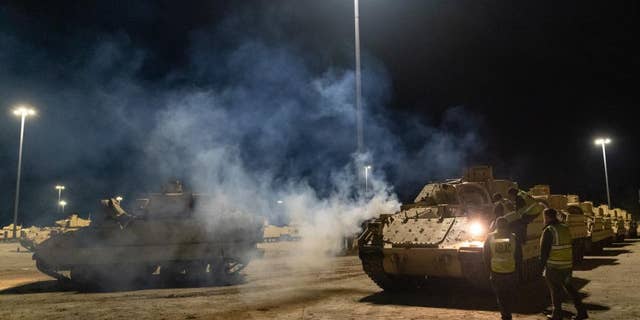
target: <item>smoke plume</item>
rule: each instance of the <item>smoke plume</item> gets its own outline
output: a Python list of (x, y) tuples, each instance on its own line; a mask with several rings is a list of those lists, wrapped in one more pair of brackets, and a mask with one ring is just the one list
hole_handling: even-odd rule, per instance
[[(156, 190), (169, 178), (182, 179), (189, 190), (213, 195), (219, 208), (232, 208), (265, 218), (273, 224), (300, 223), (305, 240), (300, 244), (315, 252), (336, 252), (343, 237), (358, 232), (362, 221), (400, 207), (393, 185), (423, 185), (427, 180), (457, 174), (468, 158), (482, 148), (476, 133), (482, 122), (459, 107), (450, 109), (440, 121), (420, 119), (394, 111), (389, 105), (390, 81), (382, 64), (365, 54), (363, 62), (363, 87), (366, 154), (355, 155), (354, 73), (350, 63), (317, 63), (319, 54), (305, 50), (298, 42), (270, 33), (275, 27), (263, 32), (241, 32), (247, 18), (230, 17), (222, 22), (191, 34), (185, 62), (161, 77), (149, 78), (142, 76), (155, 54), (132, 42), (126, 33), (114, 32), (89, 40), (81, 36), (62, 37), (56, 49), (62, 53), (49, 57), (41, 53), (41, 46), (0, 28), (0, 93), (8, 102), (27, 101), (39, 107), (39, 116), (28, 123), (24, 170), (24, 217), (33, 221), (52, 219), (41, 213), (56, 207), (48, 204), (53, 197), (49, 186), (61, 181), (67, 185), (69, 207), (82, 212), (98, 199), (124, 193), (126, 202), (135, 196), (135, 192)], [(6, 151), (15, 145), (15, 124), (3, 118), (1, 142)], [(12, 200), (2, 196), (2, 222), (8, 221)], [(0, 173), (2, 181), (13, 182), (13, 165), (5, 165)], [(364, 192), (363, 168), (372, 165), (367, 178), (368, 192)], [(203, 214), (216, 214), (218, 208), (199, 208)], [(16, 159), (7, 155), (1, 163), (13, 164)], [(277, 25), (278, 20), (264, 19)], [(344, 60), (351, 61), (350, 52)]]

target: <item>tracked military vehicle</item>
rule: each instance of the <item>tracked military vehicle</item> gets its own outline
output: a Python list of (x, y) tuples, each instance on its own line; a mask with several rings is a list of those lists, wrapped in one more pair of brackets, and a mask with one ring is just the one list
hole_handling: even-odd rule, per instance
[(604, 205), (600, 205), (611, 224), (612, 232), (613, 230), (614, 237), (613, 241), (618, 242), (623, 241), (626, 233), (625, 225), (624, 220), (621, 213), (621, 209), (615, 208), (610, 208), (606, 205), (602, 204)]
[(627, 237), (633, 239), (638, 238), (638, 234), (637, 229), (638, 227), (637, 222), (631, 213), (627, 213), (628, 226), (628, 230)]
[(90, 225), (73, 232), (60, 234), (45, 241), (36, 247), (33, 257), (40, 271), (62, 281), (91, 286), (116, 285), (133, 285), (146, 282), (153, 274), (171, 281), (194, 280), (226, 281), (231, 279), (259, 253), (256, 246), (262, 239), (263, 234), (261, 221), (247, 214), (218, 206), (209, 195), (183, 192), (181, 184), (177, 182), (167, 186), (162, 193), (149, 194), (138, 200), (132, 214), (123, 210), (117, 199), (102, 200), (103, 212), (96, 216)]
[[(412, 204), (403, 205), (400, 211), (393, 214), (382, 214), (376, 219), (367, 223), (364, 231), (358, 239), (359, 255), (365, 272), (377, 285), (386, 290), (404, 290), (423, 286), (426, 277), (453, 278), (464, 279), (477, 286), (486, 286), (488, 277), (488, 272), (482, 257), (483, 247), (490, 225), (496, 217), (491, 195), (498, 193), (504, 196), (510, 188), (517, 188), (517, 183), (507, 180), (493, 179), (492, 167), (480, 166), (468, 169), (462, 178), (427, 184), (417, 196)], [(522, 280), (530, 280), (540, 276), (539, 255), (539, 240), (543, 227), (542, 215), (540, 214), (527, 225), (522, 244), (523, 257), (521, 274)]]
[(591, 240), (588, 233), (587, 219), (579, 205), (579, 197), (576, 195), (569, 195), (551, 194), (549, 185), (536, 185), (530, 189), (529, 193), (537, 199), (542, 200), (549, 207), (554, 209), (559, 213), (561, 221), (569, 227), (572, 240), (572, 250), (574, 263), (578, 263), (583, 260), (586, 247), (588, 247)]
[(81, 228), (89, 226), (92, 220), (88, 219), (83, 219), (77, 214), (72, 214), (64, 219), (58, 220), (55, 222), (55, 226), (51, 226), (39, 227), (33, 226), (29, 228), (22, 229), (20, 240), (21, 245), (28, 249), (30, 251), (34, 251), (38, 245), (51, 237), (61, 233), (77, 231)]
[(611, 243), (613, 239), (613, 233), (611, 228), (606, 228), (604, 218), (600, 208), (594, 208), (591, 201), (580, 202), (580, 206), (587, 220), (587, 226), (589, 235), (589, 239), (585, 247), (585, 251), (588, 253), (593, 253), (601, 251), (603, 248)]

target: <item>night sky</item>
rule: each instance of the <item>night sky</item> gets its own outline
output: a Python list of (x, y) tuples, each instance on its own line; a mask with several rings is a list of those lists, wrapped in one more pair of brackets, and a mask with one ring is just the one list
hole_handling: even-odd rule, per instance
[[(493, 164), (496, 176), (514, 179), (524, 188), (540, 183), (550, 184), (554, 193), (575, 193), (599, 203), (606, 200), (601, 149), (592, 142), (599, 135), (613, 139), (607, 150), (613, 204), (638, 212), (639, 154), (635, 144), (640, 133), (636, 109), (640, 102), (638, 87), (640, 60), (636, 47), (640, 34), (638, 2), (631, 1), (522, 2), (500, 1), (409, 1), (361, 0), (361, 42), (363, 57), (365, 99), (375, 96), (386, 123), (408, 154), (430, 135), (417, 134), (410, 122), (448, 132), (473, 132), (472, 146), (462, 143), (462, 164)], [(21, 212), (28, 222), (46, 221), (45, 214), (54, 218), (55, 183), (67, 184), (72, 211), (89, 212), (100, 197), (152, 187), (166, 176), (136, 175), (145, 165), (138, 145), (149, 125), (155, 97), (175, 88), (216, 87), (238, 80), (220, 65), (205, 73), (197, 66), (239, 63), (217, 58), (246, 39), (258, 39), (266, 47), (285, 47), (292, 53), (285, 61), (302, 60), (307, 74), (353, 69), (353, 2), (342, 0), (315, 1), (67, 1), (46, 2), (30, 1), (1, 2), (0, 9), (0, 133), (0, 225), (9, 224), (12, 215), (20, 122), (10, 112), (17, 103), (30, 103), (38, 109), (38, 116), (27, 122)], [(380, 168), (402, 201), (410, 200), (425, 182), (456, 174), (449, 168), (439, 175), (430, 160), (438, 156), (427, 152), (409, 161), (389, 160)], [(375, 150), (380, 137), (365, 123), (365, 145)], [(100, 97), (127, 107), (118, 117), (106, 114), (109, 109)], [(112, 64), (88, 63), (97, 46)], [(293, 163), (303, 148), (289, 148), (282, 157)], [(304, 168), (294, 171), (298, 178), (319, 182)], [(135, 84), (122, 90), (114, 79), (123, 79)], [(453, 108), (462, 119), (451, 122), (446, 119)], [(355, 136), (338, 138), (353, 144), (343, 147), (355, 149)], [(110, 47), (99, 47), (103, 43), (118, 43), (111, 58)], [(248, 165), (260, 168), (273, 164), (248, 161)], [(201, 52), (217, 52), (211, 59), (203, 58)], [(415, 179), (401, 178), (415, 170)], [(349, 157), (321, 152), (326, 157)], [(143, 132), (129, 135), (130, 127)], [(287, 88), (277, 90), (286, 97)]]

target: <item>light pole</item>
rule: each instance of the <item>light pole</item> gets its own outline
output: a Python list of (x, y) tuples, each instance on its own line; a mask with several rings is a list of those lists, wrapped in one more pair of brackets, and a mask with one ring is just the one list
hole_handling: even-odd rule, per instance
[(59, 201), (59, 205), (60, 205), (62, 209), (62, 213), (64, 214), (65, 207), (67, 204), (68, 203), (64, 200), (60, 200), (62, 201)]
[(363, 136), (362, 115), (361, 92), (361, 79), (360, 56), (360, 43), (359, 20), (359, 0), (354, 0), (354, 10), (355, 44), (355, 61), (356, 101), (356, 109), (357, 141), (357, 152), (359, 153), (363, 152)]
[(368, 191), (368, 175), (369, 169), (370, 171), (372, 167), (369, 165), (368, 165), (364, 167), (365, 179), (365, 193), (369, 192)]
[(23, 106), (19, 106), (13, 111), (14, 115), (21, 117), (20, 141), (19, 148), (19, 154), (17, 172), (17, 176), (15, 198), (14, 206), (13, 229), (13, 235), (15, 240), (17, 237), (17, 220), (19, 208), (19, 200), (20, 184), (21, 174), (22, 158), (23, 148), (24, 132), (25, 124), (27, 116), (31, 116), (35, 115), (35, 111), (29, 107)]
[(594, 141), (596, 145), (601, 145), (602, 149), (604, 166), (606, 188), (608, 207), (611, 208), (611, 201), (609, 187), (608, 174), (607, 170), (606, 153), (605, 145), (610, 143), (612, 141), (608, 138), (599, 138)]
[[(61, 194), (62, 190), (65, 190), (65, 186), (61, 185), (57, 185), (56, 184), (55, 189), (58, 190), (58, 203), (60, 203), (61, 199)], [(59, 208), (58, 211), (59, 213)]]

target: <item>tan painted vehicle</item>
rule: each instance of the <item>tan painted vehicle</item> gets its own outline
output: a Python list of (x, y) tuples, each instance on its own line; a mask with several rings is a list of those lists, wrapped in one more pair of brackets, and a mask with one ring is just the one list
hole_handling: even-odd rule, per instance
[(577, 195), (569, 195), (551, 194), (549, 185), (536, 185), (528, 191), (535, 198), (541, 200), (549, 207), (557, 210), (563, 223), (568, 225), (572, 239), (573, 253), (573, 259), (576, 264), (580, 262), (584, 259), (585, 248), (590, 242), (587, 224), (587, 219), (579, 205), (579, 199)]
[(609, 210), (607, 205), (601, 205), (597, 207), (595, 211), (597, 215), (603, 217), (604, 227), (604, 229), (611, 233), (610, 243), (609, 241), (608, 245), (616, 241), (616, 230), (614, 230), (614, 225), (615, 221), (612, 218), (609, 213)]
[(267, 224), (265, 224), (264, 229), (264, 234), (263, 236), (264, 242), (292, 241), (300, 240), (299, 228), (295, 225), (290, 225), (278, 226)]
[(263, 240), (262, 222), (250, 215), (231, 209), (219, 208), (209, 195), (183, 192), (179, 181), (167, 186), (162, 193), (149, 194), (145, 197), (137, 200), (136, 208), (131, 215), (124, 211), (117, 200), (113, 199), (101, 201), (104, 211), (95, 217), (90, 226), (55, 236), (38, 245), (33, 256), (38, 270), (60, 280), (85, 286), (122, 285), (131, 286), (145, 283), (154, 274), (170, 281), (232, 281), (250, 260), (258, 254), (257, 243)]
[(633, 239), (638, 238), (638, 234), (637, 230), (638, 226), (636, 221), (631, 213), (627, 213), (627, 218), (628, 224), (627, 233), (626, 237), (629, 238)]
[[(13, 231), (15, 225), (12, 224), (5, 226), (0, 229), (0, 240), (5, 241), (9, 241), (14, 239), (14, 235)], [(22, 227), (21, 225), (17, 225), (16, 228), (16, 233), (19, 237), (21, 233)]]
[(636, 226), (635, 226), (632, 215), (627, 211), (623, 209), (622, 210), (622, 218), (624, 221), (624, 227), (625, 233), (624, 238), (632, 238), (631, 233), (632, 235), (632, 229), (636, 230), (635, 229)]
[(605, 205), (601, 205), (608, 213), (611, 221), (612, 227), (614, 234), (614, 241), (619, 242), (623, 241), (625, 236), (626, 232), (624, 221), (622, 214), (621, 209), (617, 208), (612, 209)]
[[(423, 286), (426, 277), (452, 278), (466, 279), (475, 286), (487, 286), (488, 270), (483, 262), (482, 252), (490, 224), (495, 220), (494, 205), (490, 196), (497, 193), (505, 196), (509, 189), (518, 185), (513, 181), (493, 179), (492, 167), (479, 166), (468, 169), (462, 178), (427, 184), (415, 198), (414, 203), (403, 205), (400, 211), (393, 214), (383, 214), (378, 218), (368, 222), (364, 231), (358, 239), (359, 255), (365, 272), (377, 285), (386, 290), (404, 290)], [(527, 225), (522, 245), (523, 258), (521, 275), (524, 280), (534, 279), (540, 276), (539, 255), (539, 239), (543, 228), (542, 215), (538, 214), (532, 222)], [(513, 217), (516, 213), (512, 212), (507, 214)]]
[(598, 213), (602, 210), (599, 208), (594, 208), (592, 201), (585, 201), (580, 203), (580, 207), (587, 218), (587, 224), (590, 237), (585, 247), (585, 251), (588, 253), (594, 253), (599, 252), (613, 241), (613, 233), (610, 227), (605, 229), (605, 223), (603, 214)]
[(33, 226), (22, 230), (20, 239), (20, 243), (26, 248), (31, 251), (34, 251), (37, 246), (51, 237), (61, 233), (76, 231), (81, 228), (89, 226), (92, 220), (80, 218), (78, 214), (73, 214), (66, 218), (56, 221), (53, 227), (48, 226), (42, 227)]

